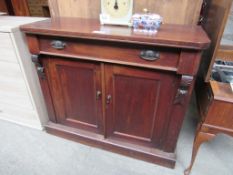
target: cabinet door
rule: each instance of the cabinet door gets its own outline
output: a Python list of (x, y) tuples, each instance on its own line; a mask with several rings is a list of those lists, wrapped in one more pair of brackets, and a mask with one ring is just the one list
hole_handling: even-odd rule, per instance
[(50, 58), (47, 62), (47, 72), (54, 106), (57, 120), (59, 123), (73, 127), (90, 130), (95, 132), (102, 133), (102, 125), (103, 127), (102, 115), (101, 92), (102, 94), (101, 83), (101, 76), (100, 65), (94, 62), (71, 61), (67, 59), (62, 59)]
[(105, 67), (106, 91), (106, 108), (107, 130), (107, 137), (123, 140), (148, 146), (148, 145), (157, 147), (161, 147), (162, 138), (166, 136), (166, 129), (169, 123), (170, 111), (172, 106), (172, 102), (175, 95), (178, 80), (175, 75), (161, 71), (148, 70), (118, 66), (112, 66), (110, 65)]

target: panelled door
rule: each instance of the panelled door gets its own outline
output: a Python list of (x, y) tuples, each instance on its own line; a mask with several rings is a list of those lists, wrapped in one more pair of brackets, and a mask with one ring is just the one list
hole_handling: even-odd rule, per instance
[(165, 132), (168, 125), (172, 103), (175, 93), (175, 88), (172, 86), (177, 86), (178, 81), (175, 75), (161, 71), (157, 72), (153, 70), (149, 70), (137, 68), (123, 67), (125, 66), (106, 65), (105, 68), (106, 98), (106, 109), (107, 131), (107, 137), (119, 139), (125, 139), (130, 142), (146, 145), (161, 147), (163, 136), (167, 134)]
[(101, 73), (99, 64), (94, 62), (79, 61), (75, 60), (54, 58), (50, 58), (45, 62), (47, 67), (48, 80), (58, 123), (77, 128), (81, 129), (85, 129), (99, 133), (103, 133), (102, 102)]

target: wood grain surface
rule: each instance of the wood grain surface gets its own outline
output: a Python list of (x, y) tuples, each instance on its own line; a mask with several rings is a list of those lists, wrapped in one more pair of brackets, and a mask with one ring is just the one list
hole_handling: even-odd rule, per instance
[(208, 47), (210, 41), (207, 36), (203, 29), (199, 26), (183, 25), (178, 25), (166, 24), (162, 25), (157, 34), (153, 35), (149, 35), (147, 34), (134, 32), (131, 28), (126, 27), (112, 26), (104, 26), (100, 25), (99, 20), (94, 19), (72, 18), (53, 18), (47, 20), (26, 25), (21, 26), (21, 30), (27, 33), (38, 33), (43, 35), (68, 36), (66, 37), (82, 38), (96, 40), (101, 40), (116, 41), (128, 43), (138, 43), (150, 45), (157, 45), (182, 48), (199, 49), (204, 49)]
[[(199, 17), (201, 7), (203, 0), (172, 0), (174, 1), (168, 0), (134, 0), (134, 8), (133, 13), (141, 13), (145, 7), (152, 13), (157, 13), (161, 15), (164, 19), (164, 23), (181, 24), (197, 24)], [(75, 17), (90, 18), (94, 18), (99, 19), (100, 10), (100, 0), (84, 0), (86, 1), (80, 0), (49, 0), (50, 9), (53, 17), (61, 16), (62, 17)]]
[[(44, 74), (42, 86), (49, 110), (54, 108), (55, 116), (50, 116), (50, 120), (57, 123), (49, 123), (46, 127), (48, 132), (60, 136), (127, 155), (173, 168), (175, 163), (174, 154), (178, 137), (195, 81), (195, 76), (200, 60), (202, 50), (208, 47), (209, 43), (208, 37), (200, 26), (176, 25), (164, 24), (156, 35), (139, 34), (134, 32), (131, 28), (112, 26), (100, 26), (98, 19), (68, 18), (53, 18), (46, 21), (27, 25), (21, 27), (28, 37), (29, 47), (31, 52), (38, 55), (41, 63), (39, 75)], [(145, 50), (156, 50), (160, 52), (154, 61), (145, 61), (141, 51)], [(149, 53), (147, 57), (156, 57)], [(170, 66), (165, 66), (167, 62)]]
[[(169, 50), (160, 47), (136, 45), (134, 44), (123, 44), (123, 43), (116, 47), (116, 44), (113, 42), (103, 42), (97, 41), (99, 42), (88, 41), (81, 39), (72, 39), (43, 36), (39, 37), (39, 46), (41, 50), (40, 54), (41, 53), (52, 55), (61, 56), (72, 57), (77, 58), (77, 55), (79, 59), (85, 57), (84, 59), (87, 59), (95, 61), (100, 61), (109, 62), (113, 63), (113, 59), (116, 64), (138, 65), (137, 66), (143, 65), (142, 67), (154, 68), (167, 70), (176, 71), (178, 66), (180, 51), (179, 49), (174, 49), (170, 48)], [(159, 59), (152, 62), (145, 60), (140, 57), (140, 53), (144, 50), (152, 50), (160, 53)], [(52, 47), (51, 46), (51, 42), (58, 39), (62, 41), (67, 45), (64, 49), (58, 50)], [(107, 52), (98, 52), (101, 50), (107, 50)], [(189, 68), (188, 66), (185, 67)]]
[(232, 0), (213, 0), (208, 4), (208, 8), (207, 13), (205, 17), (205, 20), (202, 26), (207, 33), (211, 40), (211, 44), (209, 48), (204, 52), (203, 56), (204, 58), (201, 64), (201, 66), (198, 74), (201, 77), (206, 81), (204, 82), (209, 82), (212, 70), (212, 68), (216, 58), (220, 44), (224, 31), (232, 3)]
[(19, 0), (21, 1), (15, 0), (11, 0), (11, 4), (12, 4), (15, 16), (30, 16), (29, 7), (28, 9), (28, 4), (27, 0)]
[(217, 54), (216, 59), (220, 59), (228, 61), (233, 61), (233, 44), (232, 46), (228, 45), (221, 45), (219, 49), (218, 50)]
[(7, 5), (6, 4), (5, 0), (0, 0), (0, 12), (4, 12), (8, 13)]

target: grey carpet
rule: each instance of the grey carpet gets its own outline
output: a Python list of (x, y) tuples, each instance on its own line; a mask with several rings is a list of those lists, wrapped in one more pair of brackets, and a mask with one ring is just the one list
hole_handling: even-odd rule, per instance
[[(196, 123), (195, 116), (197, 115), (193, 104), (192, 103), (185, 120), (179, 140), (177, 148), (177, 161), (176, 168), (173, 170), (138, 160), (105, 151), (87, 146), (50, 135), (44, 132), (21, 126), (10, 123), (4, 121), (0, 121), (0, 175), (182, 175), (184, 169), (188, 164), (190, 160), (192, 145)], [(192, 175), (233, 175), (233, 138), (222, 135), (217, 137), (212, 141), (203, 145), (200, 150), (193, 168)]]

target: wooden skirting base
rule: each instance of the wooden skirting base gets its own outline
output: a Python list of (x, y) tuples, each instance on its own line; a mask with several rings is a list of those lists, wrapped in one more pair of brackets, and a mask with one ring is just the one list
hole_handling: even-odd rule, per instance
[(97, 147), (106, 150), (128, 156), (138, 159), (153, 163), (170, 168), (175, 168), (176, 158), (174, 153), (167, 153), (160, 150), (154, 148), (150, 148), (127, 143), (111, 138), (106, 139), (102, 135), (74, 128), (69, 127), (62, 125), (49, 122), (45, 127), (47, 132), (51, 134), (81, 143), (91, 146)]

